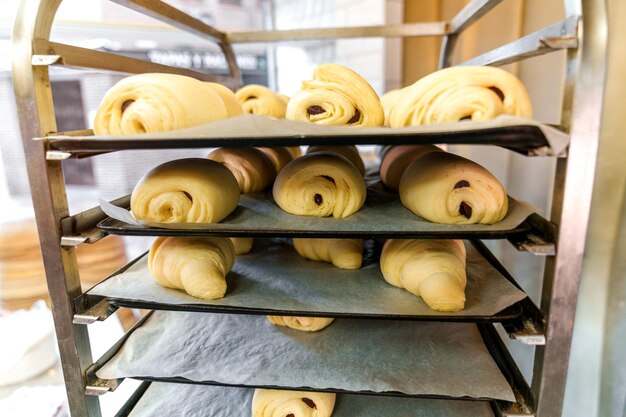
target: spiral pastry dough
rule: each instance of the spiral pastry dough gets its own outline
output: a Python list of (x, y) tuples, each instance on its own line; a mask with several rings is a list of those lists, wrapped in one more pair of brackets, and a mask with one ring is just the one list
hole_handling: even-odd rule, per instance
[(240, 198), (238, 185), (236, 179), (228, 169), (221, 164), (207, 159), (195, 158), (190, 158), (171, 161), (160, 165), (145, 174), (135, 187), (131, 196), (131, 212), (136, 219), (150, 222), (165, 223), (213, 223), (218, 222), (227, 216), (236, 208)]
[(238, 255), (249, 253), (252, 248), (253, 244), (253, 238), (243, 237), (229, 237), (234, 246), (235, 254)]
[(331, 324), (334, 320), (334, 318), (306, 317), (282, 316), (267, 316), (269, 322), (273, 325), (282, 327), (286, 327), (297, 330), (312, 332), (322, 330)]
[(303, 391), (272, 390), (268, 389), (256, 389), (253, 396), (252, 403), (252, 417), (330, 417), (334, 409), (336, 394), (332, 393), (323, 393)]
[(93, 129), (96, 135), (117, 135), (161, 132), (185, 128), (228, 118), (227, 108), (219, 93), (208, 84), (183, 75), (150, 73), (130, 76), (123, 79), (113, 86), (105, 95), (96, 113)]
[(227, 114), (227, 117), (233, 117), (238, 116), (243, 114), (243, 110), (236, 97), (232, 90), (222, 84), (210, 82), (205, 83), (212, 88), (221, 98), (225, 106)]
[(389, 188), (396, 191), (399, 189), (400, 180), (404, 172), (410, 163), (422, 156), (431, 152), (442, 152), (441, 149), (433, 145), (399, 145), (389, 147), (382, 158), (380, 166), (380, 176), (383, 183)]
[(273, 163), (277, 173), (281, 171), (290, 161), (294, 159), (292, 152), (286, 147), (260, 147), (255, 149), (257, 149), (265, 154)]
[(218, 299), (223, 297), (227, 288), (225, 277), (232, 268), (235, 257), (234, 246), (228, 238), (212, 237), (158, 237), (149, 251), (148, 263), (149, 271), (157, 282), (164, 287), (183, 290), (193, 297), (204, 299)]
[(372, 88), (360, 75), (348, 68), (337, 64), (325, 64), (314, 69), (313, 80), (303, 82), (300, 90), (291, 98), (287, 107), (286, 118), (291, 120), (306, 121), (324, 125), (345, 125), (361, 127), (369, 127), (382, 126), (384, 119), (383, 109), (378, 97)]
[(431, 309), (446, 312), (460, 311), (465, 307), (466, 267), (466, 251), (462, 241), (437, 239), (425, 240), (411, 239), (387, 240), (384, 244), (380, 260), (380, 266), (384, 279), (390, 284), (408, 291), (417, 296), (421, 296), (424, 301)]
[(475, 121), (483, 121), (492, 119), (502, 114), (507, 114), (524, 117), (532, 117), (532, 108), (529, 96), (524, 86), (517, 77), (499, 68), (478, 66), (466, 66), (462, 67), (451, 67), (434, 72), (422, 78), (412, 85), (403, 89), (389, 113), (389, 127), (397, 127), (452, 122), (468, 119)]
[(352, 162), (362, 175), (366, 174), (365, 173), (365, 168), (364, 163), (357, 148), (353, 145), (339, 146), (333, 146), (320, 145), (316, 146), (310, 146), (307, 150), (307, 154), (318, 152), (333, 152), (343, 156), (351, 162)]
[(363, 256), (363, 241), (360, 239), (340, 239), (332, 238), (328, 239), (310, 238), (293, 238), (293, 245), (299, 255), (304, 258), (316, 261), (322, 261), (331, 263), (336, 267), (342, 269), (357, 269), (361, 267)]
[(406, 170), (401, 178), (399, 190), (401, 203), (415, 214), (435, 223), (450, 224), (491, 224), (499, 222), (506, 216), (508, 209), (508, 198), (505, 190), (499, 181), (487, 170), (478, 164), (457, 155), (445, 152), (432, 152), (421, 157), (412, 162)]
[(321, 152), (303, 156), (291, 162), (278, 174), (273, 187), (273, 195), (274, 199), (281, 209), (291, 214), (307, 216), (345, 218), (359, 210), (365, 202), (366, 194), (366, 186), (363, 178), (355, 166), (346, 159), (338, 154)]
[(209, 159), (221, 163), (232, 172), (238, 184), (241, 193), (257, 192), (265, 189), (271, 185), (276, 175), (276, 170), (271, 160), (261, 151), (255, 148), (219, 148), (207, 155)]
[(389, 91), (381, 96), (380, 99), (384, 112), (384, 125), (389, 127), (389, 117), (391, 110), (395, 104), (401, 93), (402, 89), (395, 89)]
[(273, 117), (278, 118), (284, 118), (289, 97), (274, 92), (266, 87), (261, 85), (251, 84), (239, 89), (235, 94), (244, 112), (253, 114)]

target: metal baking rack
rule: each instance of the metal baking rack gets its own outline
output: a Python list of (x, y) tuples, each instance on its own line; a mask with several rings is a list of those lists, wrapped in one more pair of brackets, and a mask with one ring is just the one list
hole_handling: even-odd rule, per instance
[[(100, 416), (98, 396), (112, 390), (109, 383), (98, 385), (91, 372), (100, 362), (93, 363), (86, 324), (78, 324), (106, 318), (115, 307), (105, 302), (93, 305), (86, 311), (81, 309), (82, 294), (75, 254), (75, 246), (96, 241), (107, 234), (94, 227), (107, 216), (97, 207), (70, 217), (60, 159), (86, 156), (133, 147), (130, 142), (115, 147), (79, 140), (48, 139), (34, 140), (57, 134), (49, 75), (50, 66), (130, 73), (165, 72), (188, 75), (203, 80), (220, 82), (234, 88), (240, 85), (241, 78), (231, 45), (235, 43), (334, 38), (437, 36), (443, 38), (440, 67), (448, 66), (458, 38), (465, 29), (499, 4), (502, 0), (473, 0), (449, 22), (416, 23), (387, 26), (226, 33), (209, 26), (164, 2), (152, 0), (113, 0), (114, 2), (218, 44), (225, 55), (229, 71), (228, 76), (217, 76), (49, 41), (55, 14), (62, 0), (22, 0), (14, 28), (13, 82), (47, 279), (70, 409), (73, 416)], [(508, 239), (517, 247), (546, 258), (540, 309), (525, 308), (534, 316), (504, 325), (510, 333), (517, 332), (521, 341), (537, 344), (532, 381), (525, 381), (492, 324), (483, 322), (477, 323), (491, 352), (516, 393), (517, 403), (491, 401), (495, 416), (524, 416), (555, 417), (561, 414), (572, 332), (593, 183), (604, 89), (607, 15), (604, 2), (589, 0), (564, 0), (566, 19), (475, 58), (466, 63), (476, 65), (501, 65), (552, 52), (565, 50), (567, 57), (561, 122), (558, 128), (570, 135), (567, 156), (558, 157), (550, 218), (540, 234), (526, 239)], [(534, 133), (517, 129), (509, 143), (499, 144), (527, 154), (541, 144)], [(271, 141), (272, 145), (320, 143), (313, 136), (296, 139)], [(463, 136), (450, 132), (446, 139), (451, 143), (465, 143)], [(144, 386), (129, 402), (131, 407), (145, 390)], [(74, 136), (90, 135), (90, 131), (70, 132)], [(128, 198), (121, 198), (115, 204), (128, 206)], [(129, 406), (120, 412), (127, 415)]]

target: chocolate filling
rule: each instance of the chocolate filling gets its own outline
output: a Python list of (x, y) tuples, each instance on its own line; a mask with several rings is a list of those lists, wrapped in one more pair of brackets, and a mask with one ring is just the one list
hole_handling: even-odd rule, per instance
[(359, 110), (357, 108), (352, 118), (346, 123), (351, 124), (358, 122), (360, 119), (360, 115), (361, 115)]
[(325, 109), (320, 106), (316, 105), (308, 107), (307, 112), (310, 115), (314, 115), (321, 114), (326, 112)]
[(488, 88), (496, 93), (501, 101), (505, 101), (504, 100), (505, 97), (503, 92), (498, 88), (494, 86), (492, 86)]
[(459, 213), (464, 216), (468, 219), (470, 219), (472, 215), (472, 209), (470, 205), (463, 201), (460, 205), (459, 208)]
[(193, 201), (193, 197), (187, 192), (183, 191), (183, 193), (192, 203)]
[(335, 180), (331, 177), (330, 176), (322, 175), (321, 178), (323, 178), (328, 181), (334, 184), (335, 184)]
[(462, 181), (458, 181), (454, 186), (454, 189), (461, 188), (469, 187), (470, 186), (469, 182), (465, 180), (460, 180)]
[(125, 111), (131, 104), (135, 102), (135, 100), (127, 100), (122, 104), (121, 109), (122, 113), (125, 112)]
[(291, 413), (286, 416), (287, 417), (295, 417), (293, 413)]
[(301, 399), (305, 404), (311, 408), (315, 409), (317, 408), (315, 402), (308, 398), (301, 398)]
[(245, 101), (251, 100), (253, 99), (257, 99), (257, 97), (255, 96), (251, 96), (247, 97)]
[(315, 194), (314, 196), (314, 200), (317, 205), (321, 205), (323, 203), (323, 199), (321, 195), (319, 194)]
[(471, 115), (465, 116), (458, 120), (461, 121), (466, 121), (470, 120), (471, 122), (472, 116)]

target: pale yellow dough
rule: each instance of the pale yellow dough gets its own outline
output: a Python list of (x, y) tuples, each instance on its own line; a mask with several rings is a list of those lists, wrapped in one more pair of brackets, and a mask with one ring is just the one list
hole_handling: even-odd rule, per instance
[(387, 92), (380, 97), (381, 103), (383, 107), (384, 113), (384, 125), (389, 127), (389, 116), (393, 107), (401, 93), (402, 89), (394, 89)]
[(463, 242), (459, 240), (432, 239), (428, 240), (409, 239), (401, 240), (387, 240), (384, 244), (380, 260), (380, 267), (385, 280), (390, 284), (405, 289), (417, 296), (421, 296), (424, 301), (431, 309), (446, 312), (460, 311), (465, 308), (466, 266), (466, 252)]
[(334, 318), (308, 317), (282, 316), (267, 316), (268, 320), (272, 325), (291, 328), (296, 330), (312, 332), (322, 330), (331, 324), (334, 320)]
[(214, 237), (159, 237), (153, 244), (149, 253), (148, 264), (150, 273), (159, 284), (167, 288), (180, 289), (197, 298), (204, 299), (218, 299), (223, 297), (227, 288), (225, 277), (232, 268), (235, 257), (235, 252), (233, 244), (228, 238)]
[(329, 417), (331, 416), (335, 405), (336, 394), (332, 393), (324, 393), (305, 391), (296, 391), (261, 389), (256, 389), (252, 401), (252, 417)]
[(380, 176), (382, 181), (387, 187), (396, 191), (399, 189), (400, 180), (404, 172), (410, 163), (422, 156), (431, 152), (442, 152), (441, 149), (433, 145), (395, 145), (386, 150), (380, 165)]
[(483, 121), (492, 119), (502, 114), (507, 114), (524, 117), (532, 117), (532, 105), (526, 89), (517, 77), (499, 68), (484, 66), (457, 66), (443, 69), (425, 76), (412, 85), (403, 89), (396, 99), (389, 114), (389, 127), (399, 127), (459, 121), (468, 118), (474, 121)]
[(274, 92), (266, 87), (261, 85), (251, 84), (239, 89), (235, 94), (244, 112), (257, 115), (261, 115), (279, 118), (284, 118), (287, 105), (288, 97)]
[(417, 159), (410, 164), (402, 176), (399, 188), (401, 203), (415, 214), (431, 222), (445, 224), (491, 224), (499, 222), (506, 216), (508, 209), (508, 198), (505, 190), (499, 181), (487, 170), (478, 164), (457, 155), (445, 152), (431, 152)]
[(186, 76), (171, 74), (148, 73), (126, 77), (113, 86), (105, 95), (96, 113), (93, 129), (96, 135), (117, 135), (161, 132), (185, 128), (228, 118), (227, 107), (218, 92), (206, 83)]
[(253, 238), (243, 237), (229, 237), (234, 246), (235, 254), (238, 255), (249, 253), (252, 248), (253, 244)]
[(311, 238), (293, 238), (293, 245), (297, 252), (300, 256), (311, 260), (328, 262), (341, 269), (357, 269), (361, 267), (363, 255), (363, 241), (360, 239), (343, 239), (331, 238), (327, 239)]
[(238, 116), (243, 114), (243, 110), (236, 97), (232, 90), (225, 86), (219, 83), (207, 82), (206, 84), (210, 86), (216, 93), (218, 93), (224, 104), (226, 108), (227, 113), (227, 117), (233, 117)]
[(307, 154), (318, 152), (333, 152), (343, 156), (351, 162), (352, 162), (362, 175), (366, 174), (365, 173), (365, 168), (364, 163), (356, 146), (352, 145), (338, 146), (319, 145), (317, 146), (310, 146), (307, 150)]
[(220, 163), (206, 159), (196, 158), (190, 158), (171, 161), (160, 165), (145, 174), (135, 187), (131, 196), (131, 211), (135, 219), (149, 222), (166, 223), (217, 223), (227, 216), (236, 208), (240, 198), (239, 187), (235, 178), (229, 170)]
[(264, 153), (268, 158), (270, 158), (276, 170), (276, 172), (280, 172), (294, 157), (291, 151), (288, 147), (259, 147), (255, 149), (257, 149)]
[(286, 118), (291, 120), (306, 121), (324, 125), (344, 125), (360, 127), (369, 127), (382, 126), (384, 121), (383, 108), (377, 95), (370, 85), (359, 75), (349, 68), (336, 64), (324, 64), (314, 69), (313, 80), (303, 81), (301, 88), (290, 100), (286, 112)]
[(364, 179), (355, 166), (345, 158), (337, 154), (320, 152), (303, 156), (289, 163), (278, 175), (274, 183), (273, 192), (274, 199), (281, 209), (291, 214), (307, 216), (345, 218), (358, 211), (365, 202), (366, 194), (366, 187)]
[(271, 185), (276, 175), (276, 170), (271, 160), (261, 151), (255, 148), (219, 148), (209, 154), (207, 158), (221, 163), (232, 172), (238, 183), (241, 193), (257, 192), (265, 189)]

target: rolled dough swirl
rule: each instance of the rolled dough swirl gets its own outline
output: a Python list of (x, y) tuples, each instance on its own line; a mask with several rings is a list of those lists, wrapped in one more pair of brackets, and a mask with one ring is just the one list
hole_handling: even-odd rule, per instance
[(243, 109), (244, 113), (248, 113), (273, 117), (278, 118), (284, 118), (287, 105), (289, 98), (286, 96), (278, 94), (264, 86), (255, 84), (251, 84), (239, 89), (235, 94), (239, 103)]
[(322, 330), (331, 324), (334, 320), (334, 318), (308, 317), (282, 316), (267, 316), (268, 320), (272, 325), (291, 328), (296, 330), (312, 332)]
[(276, 176), (276, 170), (270, 158), (266, 156), (263, 152), (255, 148), (220, 148), (215, 150), (208, 155), (208, 159), (221, 163), (232, 172), (238, 183), (241, 193), (257, 192), (265, 189), (271, 185)]
[(327, 239), (311, 238), (293, 238), (294, 247), (300, 256), (311, 260), (328, 262), (341, 269), (357, 269), (361, 267), (363, 256), (363, 241), (360, 239), (343, 239), (331, 238)]
[(334, 409), (336, 394), (332, 393), (324, 393), (304, 391), (271, 390), (269, 389), (256, 389), (252, 401), (252, 417), (330, 417)]

